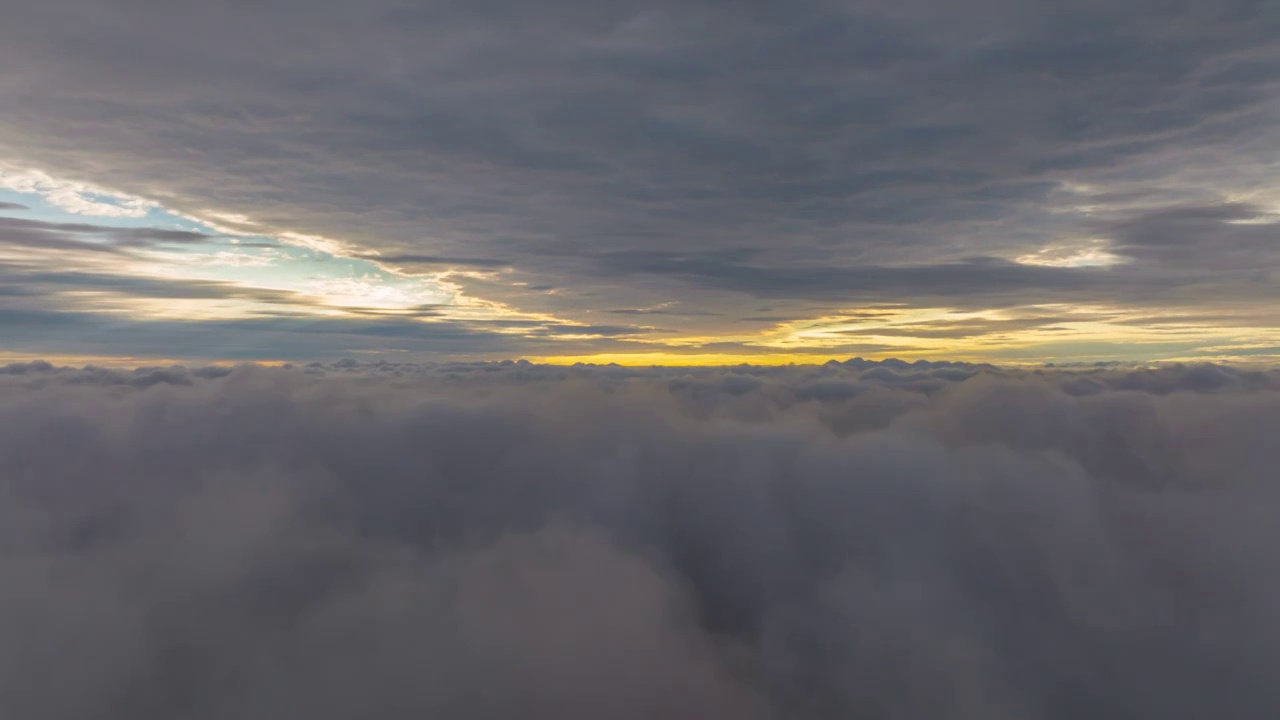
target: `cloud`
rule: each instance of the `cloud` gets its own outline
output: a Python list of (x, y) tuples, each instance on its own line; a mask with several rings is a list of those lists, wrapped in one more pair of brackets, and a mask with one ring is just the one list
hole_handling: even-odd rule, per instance
[(367, 255), (362, 257), (378, 262), (395, 265), (455, 266), (494, 267), (505, 267), (511, 265), (509, 261), (497, 258), (485, 258), (451, 257), (427, 255), (400, 254), (402, 255)]
[(10, 211), (21, 210), (25, 210), (29, 209), (28, 206), (18, 203), (0, 201), (0, 210)]
[(56, 179), (41, 171), (17, 170), (0, 162), (0, 188), (27, 193), (37, 193), (49, 204), (71, 214), (120, 218), (144, 218), (157, 204), (152, 201), (136, 197), (125, 197), (115, 193), (108, 193), (100, 187), (89, 184)]
[(1280, 218), (1263, 208), (1249, 203), (1168, 206), (1093, 222), (1095, 230), (1105, 238), (1107, 252), (1134, 262), (1131, 266), (1026, 264), (995, 257), (969, 257), (946, 263), (899, 265), (854, 264), (842, 266), (830, 263), (787, 267), (769, 263), (763, 253), (743, 249), (710, 253), (681, 253), (645, 250), (598, 254), (594, 261), (601, 272), (609, 276), (666, 275), (762, 298), (798, 298), (871, 302), (947, 301), (963, 307), (992, 307), (1068, 301), (1107, 302), (1121, 307), (1208, 304), (1228, 298), (1259, 301), (1276, 295), (1280, 288), (1271, 277), (1280, 265)]
[(130, 249), (152, 248), (164, 245), (186, 245), (211, 241), (213, 237), (199, 232), (148, 227), (131, 227), (125, 228), (76, 223), (58, 223), (0, 216), (0, 244), (35, 250), (50, 250), (95, 253), (127, 254)]
[(1111, 228), (1115, 250), (1140, 262), (1155, 263), (1167, 267), (1198, 270), (1267, 272), (1280, 258), (1280, 215), (1249, 203), (1227, 203), (1207, 206), (1188, 205), (1168, 207), (1114, 221)]
[[(677, 328), (699, 336), (756, 312), (741, 308), (743, 295), (791, 302), (800, 315), (833, 301), (926, 302), (941, 296), (961, 307), (1054, 302), (1163, 303), (1194, 311), (1221, 299), (1259, 304), (1274, 302), (1274, 275), (1246, 284), (1169, 247), (1157, 251), (1139, 239), (1163, 213), (1249, 195), (1268, 208), (1276, 193), (1266, 150), (1275, 146), (1276, 15), (1252, 0), (1191, 4), (972, 0), (952, 4), (802, 1), (781, 12), (767, 4), (654, 3), (556, 1), (534, 14), (510, 2), (418, 10), (390, 0), (361, 4), (285, 2), (262, 6), (72, 2), (27, 5), (8, 14), (0, 35), (0, 64), (18, 69), (5, 87), (13, 108), (0, 125), (0, 151), (16, 163), (158, 201), (195, 218), (209, 207), (253, 221), (257, 232), (332, 238), (357, 252), (402, 259), (409, 273), (446, 267), (503, 268), (503, 282), (459, 278), (463, 289), (519, 309), (587, 323), (605, 293), (627, 298), (617, 308), (643, 308), (674, 300), (724, 314), (722, 322), (676, 317)], [(1271, 230), (1208, 217), (1177, 223), (1201, 258), (1223, 249), (1232, 267), (1274, 274), (1278, 260), (1261, 237)], [(1114, 240), (1125, 268), (1022, 267), (1012, 260), (1100, 240)], [(669, 268), (672, 256), (718, 260)], [(755, 254), (728, 261), (722, 253), (739, 250)]]
[[(1212, 366), (1014, 370), (956, 363), (852, 361), (794, 368), (693, 368), (551, 367), (524, 363), (364, 363), (348, 360), (300, 367), (76, 369), (35, 362), (0, 369), (0, 670), (0, 712), (26, 718), (398, 717), (406, 713), (459, 717), (1029, 718), (1264, 717), (1277, 703), (1280, 579), (1272, 563), (1280, 374)], [(1086, 380), (1098, 386), (1089, 394), (1063, 391)]]
[[(617, 325), (564, 325), (544, 322), (451, 320), (429, 306), (393, 313), (357, 308), (340, 317), (296, 314), (299, 307), (321, 308), (314, 301), (291, 292), (254, 289), (225, 283), (125, 278), (53, 273), (25, 278), (27, 285), (13, 295), (12, 307), (0, 306), (0, 325), (6, 328), (5, 347), (17, 350), (32, 349), (72, 356), (100, 357), (104, 348), (117, 355), (123, 351), (137, 357), (206, 360), (301, 360), (360, 352), (388, 355), (402, 351), (429, 358), (510, 355), (526, 352), (553, 354), (567, 349), (596, 353), (624, 349), (628, 338), (656, 333), (654, 329)], [(245, 317), (226, 319), (136, 317), (126, 313), (58, 307), (61, 292), (106, 292), (134, 300), (238, 300), (262, 304), (265, 308)], [(269, 310), (273, 305), (287, 306), (279, 312)]]
[[(192, 279), (177, 279), (119, 274), (81, 272), (30, 271), (0, 264), (0, 280), (18, 284), (31, 291), (47, 295), (62, 292), (106, 292), (129, 298), (162, 299), (239, 299), (262, 303), (304, 307), (315, 304), (315, 300), (297, 292), (255, 287), (220, 281)], [(59, 309), (46, 306), (41, 311), (55, 311)]]
[(1033, 300), (1054, 301), (1066, 293), (1087, 296), (1117, 288), (1137, 294), (1144, 288), (1131, 280), (1123, 281), (1101, 270), (1055, 268), (1023, 265), (996, 258), (972, 258), (956, 263), (903, 266), (855, 265), (842, 267), (830, 265), (788, 268), (721, 258), (657, 252), (630, 252), (601, 259), (607, 271), (627, 276), (638, 274), (673, 275), (707, 286), (736, 291), (760, 298), (795, 298), (842, 300), (852, 303), (907, 299), (944, 299), (962, 304), (999, 305), (998, 298), (1006, 298), (1005, 304), (1023, 304)]

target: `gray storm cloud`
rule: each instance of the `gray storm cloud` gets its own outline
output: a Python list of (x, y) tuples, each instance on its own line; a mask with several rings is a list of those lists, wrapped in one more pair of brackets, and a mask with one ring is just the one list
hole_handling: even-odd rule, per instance
[(1280, 374), (1212, 366), (1011, 370), (965, 364), (852, 361), (818, 367), (698, 369), (342, 362), (283, 368), (62, 368), (38, 362), (0, 368), (0, 713), (32, 720), (190, 718), (832, 718), (1268, 718), (1280, 701), (1280, 576), (1275, 567)]

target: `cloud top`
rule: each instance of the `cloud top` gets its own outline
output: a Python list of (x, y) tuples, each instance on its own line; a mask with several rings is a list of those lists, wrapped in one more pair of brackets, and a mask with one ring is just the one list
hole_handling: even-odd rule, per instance
[(528, 363), (423, 365), (345, 362), (294, 367), (74, 369), (35, 362), (0, 369), (0, 685), (0, 712), (23, 718), (301, 717), (768, 718), (1003, 718), (1266, 717), (1280, 699), (1272, 679), (1280, 666), (1280, 577), (1274, 568), (1280, 381), (1276, 371), (1204, 366), (1014, 370), (964, 364), (852, 361), (812, 367), (707, 369), (537, 366)]

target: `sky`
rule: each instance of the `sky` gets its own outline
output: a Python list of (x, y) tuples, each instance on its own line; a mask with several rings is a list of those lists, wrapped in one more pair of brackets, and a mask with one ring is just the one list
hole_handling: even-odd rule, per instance
[(444, 0), (0, 0), (0, 718), (24, 720), (306, 720), (442, 718), (465, 720), (831, 720), (1274, 720), (1280, 696), (1280, 210), (1280, 3), (1275, 0)]
[(939, 358), (1008, 364), (1167, 360), (1270, 363), (1280, 355), (1280, 7), (1268, 0), (893, 0), (762, 2), (570, 0), (441, 2), (290, 0), (269, 3), (50, 0), (5, 4), (0, 25), (0, 360), (114, 363), (337, 360), (461, 361), (521, 358), (553, 363), (698, 364), (821, 362), (831, 358)]

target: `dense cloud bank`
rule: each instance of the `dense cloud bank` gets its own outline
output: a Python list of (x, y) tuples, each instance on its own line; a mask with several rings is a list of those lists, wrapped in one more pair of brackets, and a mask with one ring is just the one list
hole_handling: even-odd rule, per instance
[(0, 716), (29, 719), (372, 718), (1270, 718), (1280, 703), (1280, 574), (1274, 559), (1280, 454), (1280, 373), (1211, 366), (1012, 370), (956, 363), (854, 362), (804, 368), (647, 369), (489, 364), (418, 365), (346, 362), (286, 368), (70, 369), (35, 363), (0, 367)]

